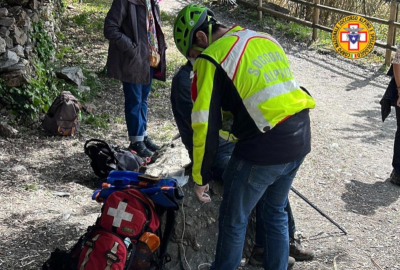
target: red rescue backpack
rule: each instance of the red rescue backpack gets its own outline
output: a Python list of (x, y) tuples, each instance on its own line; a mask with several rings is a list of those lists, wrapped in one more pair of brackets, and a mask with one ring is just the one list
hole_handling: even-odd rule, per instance
[(145, 195), (137, 189), (128, 189), (124, 190), (113, 192), (107, 199), (103, 206), (101, 215), (98, 221), (98, 225), (106, 230), (117, 234), (123, 237), (129, 237), (133, 243), (146, 231), (155, 233), (160, 226), (160, 222), (155, 210), (153, 202)]
[[(146, 252), (139, 248), (143, 243), (138, 239), (146, 232), (150, 232), (155, 234), (159, 232), (160, 222), (155, 210), (154, 204), (147, 196), (137, 189), (124, 189), (126, 190), (115, 191), (108, 197), (103, 206), (101, 215), (96, 222), (95, 229), (88, 231), (88, 235), (81, 245), (77, 269), (82, 270), (98, 270), (102, 269), (115, 270), (131, 269), (140, 270), (148, 269), (154, 257), (153, 252)], [(141, 258), (140, 262), (143, 267), (138, 267), (138, 257), (140, 252), (148, 258)]]
[(115, 270), (123, 270), (128, 256), (128, 251), (126, 246), (123, 240), (119, 236), (109, 232), (102, 230), (98, 230), (93, 232), (91, 236), (85, 241), (82, 249), (80, 252), (77, 269), (82, 270), (98, 270), (102, 269)]

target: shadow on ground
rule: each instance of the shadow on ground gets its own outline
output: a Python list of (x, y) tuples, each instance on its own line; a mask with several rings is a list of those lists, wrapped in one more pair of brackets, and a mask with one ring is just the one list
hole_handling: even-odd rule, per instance
[(378, 181), (372, 184), (364, 183), (356, 180), (352, 180), (346, 183), (346, 192), (342, 194), (342, 200), (346, 203), (345, 207), (348, 211), (367, 216), (374, 215), (377, 209), (381, 207), (387, 207), (397, 201), (400, 195), (400, 188), (390, 183), (388, 178), (384, 181)]

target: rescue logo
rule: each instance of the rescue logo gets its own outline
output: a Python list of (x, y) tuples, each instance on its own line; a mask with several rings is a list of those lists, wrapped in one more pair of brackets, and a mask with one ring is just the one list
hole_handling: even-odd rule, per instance
[(332, 33), (332, 43), (335, 49), (338, 53), (344, 57), (352, 59), (361, 58), (366, 56), (373, 50), (376, 38), (375, 32), (372, 24), (368, 20), (361, 16), (354, 15), (350, 15), (341, 19), (334, 27)]

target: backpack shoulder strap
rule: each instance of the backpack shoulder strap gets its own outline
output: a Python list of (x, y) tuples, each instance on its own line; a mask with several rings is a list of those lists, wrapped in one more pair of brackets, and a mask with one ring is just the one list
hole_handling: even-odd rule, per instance
[(115, 160), (115, 151), (112, 149), (108, 143), (102, 140), (96, 139), (90, 139), (85, 142), (84, 149), (85, 154), (89, 155), (88, 154), (88, 148), (89, 144), (94, 142), (97, 143), (98, 143), (105, 147), (110, 153)]
[(165, 269), (164, 268), (165, 263), (166, 263), (172, 260), (171, 259), (167, 252), (167, 247), (171, 237), (175, 222), (176, 212), (173, 208), (167, 208), (166, 213), (166, 219), (164, 231), (163, 231), (161, 239), (160, 250), (158, 264), (156, 268), (156, 269), (161, 270)]

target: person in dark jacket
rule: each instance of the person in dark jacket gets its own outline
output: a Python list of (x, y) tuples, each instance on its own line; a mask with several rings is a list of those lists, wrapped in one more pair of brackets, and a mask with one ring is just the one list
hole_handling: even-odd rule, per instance
[(109, 40), (109, 46), (107, 62), (107, 76), (122, 81), (125, 98), (125, 113), (126, 121), (130, 143), (129, 149), (136, 151), (139, 156), (146, 157), (151, 157), (160, 147), (153, 143), (147, 133), (147, 99), (151, 88), (152, 78), (165, 81), (166, 77), (166, 64), (165, 55), (166, 45), (163, 33), (161, 27), (159, 0), (114, 0), (110, 9), (105, 19), (104, 28), (104, 37)]
[(393, 169), (390, 176), (390, 182), (396, 185), (400, 185), (400, 106), (400, 46), (396, 52), (394, 59), (393, 59), (391, 68), (389, 70), (387, 75), (392, 76), (392, 78), (382, 99), (380, 102), (381, 106), (382, 120), (384, 121), (390, 113), (392, 105), (395, 107), (396, 118), (397, 122), (397, 129), (395, 135), (394, 144), (394, 148), (392, 161), (392, 165)]
[[(189, 61), (180, 68), (173, 78), (171, 88), (171, 99), (172, 109), (182, 142), (187, 150), (191, 161), (193, 160), (193, 130), (191, 126), (191, 114), (193, 106), (191, 95), (192, 64)], [(296, 227), (291, 207), (288, 199), (285, 209), (288, 215), (288, 225), (290, 252), (289, 265), (294, 263), (295, 260), (301, 261), (314, 259), (314, 251), (303, 248), (299, 240), (295, 238)], [(211, 170), (214, 178), (222, 179), (222, 176), (228, 164), (234, 148), (234, 143), (228, 142), (220, 137), (219, 140), (219, 146), (212, 162)], [(255, 266), (262, 266), (263, 262), (263, 247), (260, 241), (261, 237), (257, 237), (265, 233), (261, 226), (257, 226), (256, 230), (256, 242), (249, 260), (249, 263)], [(258, 216), (260, 209), (257, 213)]]
[[(190, 92), (192, 67), (191, 63), (189, 61), (184, 65), (183, 65), (175, 75), (172, 81), (171, 90), (171, 101), (173, 114), (183, 143), (188, 152), (192, 164), (193, 158), (193, 131), (191, 125), (191, 114), (193, 105)], [(222, 179), (222, 175), (228, 163), (234, 148), (234, 143), (220, 137), (219, 140), (219, 146), (215, 156), (211, 167), (211, 171), (213, 178)], [(190, 171), (191, 164), (188, 165)]]

